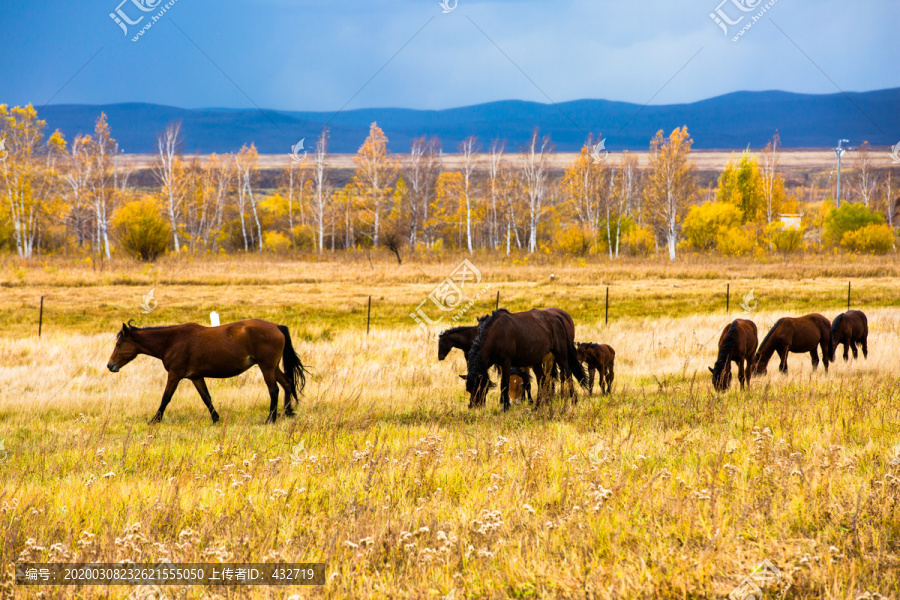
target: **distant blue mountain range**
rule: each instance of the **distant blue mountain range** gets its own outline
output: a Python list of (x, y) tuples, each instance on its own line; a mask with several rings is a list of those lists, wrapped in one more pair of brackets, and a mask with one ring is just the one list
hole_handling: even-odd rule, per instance
[(330, 153), (355, 153), (367, 136), (370, 123), (375, 122), (386, 132), (392, 152), (407, 152), (413, 139), (422, 135), (437, 136), (446, 152), (455, 152), (459, 143), (470, 134), (478, 137), (483, 148), (495, 139), (505, 140), (507, 151), (517, 151), (528, 141), (535, 127), (551, 137), (557, 151), (578, 151), (590, 133), (604, 137), (608, 151), (648, 149), (650, 140), (660, 128), (667, 134), (676, 127), (687, 125), (697, 149), (760, 148), (779, 130), (783, 147), (830, 147), (843, 137), (855, 145), (867, 140), (873, 145), (892, 145), (900, 141), (900, 88), (860, 93), (809, 95), (780, 92), (737, 92), (690, 104), (645, 106), (602, 100), (577, 100), (554, 105), (520, 101), (502, 101), (445, 110), (423, 110), (384, 108), (350, 110), (339, 113), (233, 109), (184, 109), (153, 104), (131, 103), (100, 106), (78, 105), (50, 105), (39, 111), (51, 130), (58, 128), (71, 140), (78, 132), (91, 132), (101, 111), (106, 113), (114, 136), (126, 153), (153, 153), (156, 136), (172, 121), (182, 121), (185, 153), (229, 152), (253, 142), (262, 154), (284, 154), (303, 137), (309, 150), (325, 124), (330, 130)]

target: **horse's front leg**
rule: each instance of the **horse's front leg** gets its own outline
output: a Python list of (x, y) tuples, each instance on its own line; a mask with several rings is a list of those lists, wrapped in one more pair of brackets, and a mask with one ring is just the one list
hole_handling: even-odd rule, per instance
[(843, 358), (845, 362), (849, 361), (849, 346), (847, 342), (843, 342)]
[(510, 367), (509, 360), (501, 366), (501, 404), (504, 412), (505, 411), (509, 410), (510, 406), (509, 389)]
[(546, 375), (541, 364), (532, 365), (532, 371), (534, 375), (537, 386), (537, 390), (535, 396), (533, 404), (534, 408), (538, 408), (540, 405), (546, 392), (545, 386), (546, 386)]
[[(744, 364), (744, 359), (739, 359), (741, 360), (736, 361), (738, 366), (738, 377), (741, 389), (743, 390), (745, 387), (745, 380), (746, 376)], [(730, 362), (729, 364), (729, 370), (730, 368)]]
[(858, 348), (855, 340), (852, 340), (850, 344), (850, 348), (851, 348), (854, 360), (858, 360)]
[(149, 422), (150, 425), (156, 424), (162, 421), (164, 413), (182, 377), (181, 374), (177, 375), (173, 372), (169, 372), (167, 381), (159, 409), (155, 415)]
[(193, 379), (192, 382), (210, 413), (213, 423), (217, 423), (220, 418), (211, 401), (211, 396), (203, 378)]
[[(594, 365), (590, 365), (588, 371), (588, 376), (589, 396), (592, 395), (594, 386), (595, 376), (597, 370)], [(601, 388), (601, 393), (603, 387), (604, 381), (604, 377), (601, 376), (601, 382), (600, 380)]]
[[(753, 372), (751, 358), (747, 358), (739, 362), (739, 372), (743, 374), (746, 384), (746, 386), (749, 390), (751, 377)], [(744, 386), (744, 381), (741, 381), (742, 389)]]
[(784, 348), (777, 351), (780, 359), (779, 370), (782, 373), (786, 374), (788, 371), (787, 359), (789, 354), (789, 348)]
[(810, 353), (811, 357), (811, 360), (813, 371), (816, 371), (820, 362), (818, 352), (815, 347)]

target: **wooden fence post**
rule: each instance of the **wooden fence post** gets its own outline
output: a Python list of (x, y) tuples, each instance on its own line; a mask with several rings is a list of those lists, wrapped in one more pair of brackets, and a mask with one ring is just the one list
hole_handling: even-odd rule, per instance
[(609, 325), (608, 324), (609, 306), (609, 288), (607, 285), (606, 290), (606, 298), (605, 319), (605, 324)]

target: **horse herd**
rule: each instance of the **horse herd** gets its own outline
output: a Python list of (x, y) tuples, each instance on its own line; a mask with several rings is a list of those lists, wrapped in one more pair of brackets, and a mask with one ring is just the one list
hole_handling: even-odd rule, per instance
[[(478, 324), (445, 330), (438, 338), (438, 359), (443, 361), (454, 347), (465, 353), (467, 373), (463, 378), (470, 397), (469, 408), (484, 407), (488, 390), (494, 387), (489, 374), (492, 368), (500, 372), (500, 403), (505, 410), (526, 396), (537, 408), (559, 381), (561, 392), (576, 402), (575, 381), (591, 394), (598, 373), (601, 393), (610, 395), (614, 378), (615, 349), (605, 344), (575, 343), (575, 324), (570, 315), (561, 309), (551, 308), (512, 313), (502, 308), (478, 319)], [(141, 328), (123, 323), (107, 366), (114, 374), (140, 354), (160, 359), (168, 375), (161, 403), (150, 424), (159, 423), (181, 379), (191, 380), (215, 423), (219, 418), (204, 379), (234, 377), (258, 364), (271, 398), (267, 423), (274, 423), (277, 417), (279, 386), (285, 391), (284, 413), (288, 418), (294, 415), (293, 403), (304, 390), (308, 370), (295, 352), (288, 327), (253, 318), (210, 328), (195, 324)], [(736, 362), (741, 389), (749, 385), (752, 374), (765, 374), (770, 359), (776, 352), (780, 359), (779, 370), (786, 374), (788, 353), (810, 353), (814, 370), (820, 362), (819, 349), (826, 369), (835, 359), (837, 346), (843, 345), (843, 359), (848, 360), (850, 350), (858, 358), (857, 343), (867, 358), (868, 319), (861, 311), (851, 310), (837, 316), (832, 323), (820, 313), (779, 319), (759, 345), (755, 322), (738, 318), (726, 326), (719, 337), (717, 361), (710, 369), (715, 390), (723, 391), (731, 387), (731, 362)], [(531, 373), (536, 380), (538, 389), (534, 399), (531, 393)]]

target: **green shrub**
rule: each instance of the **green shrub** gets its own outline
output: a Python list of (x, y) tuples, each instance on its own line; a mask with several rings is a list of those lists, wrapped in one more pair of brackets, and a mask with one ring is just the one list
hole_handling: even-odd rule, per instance
[(861, 229), (871, 224), (877, 225), (884, 222), (884, 217), (878, 212), (870, 210), (861, 204), (851, 203), (845, 203), (840, 208), (830, 210), (827, 214), (824, 222), (823, 241), (832, 245), (842, 244), (846, 233)]
[(890, 251), (893, 246), (894, 238), (893, 233), (889, 226), (885, 223), (879, 224), (870, 224), (854, 231), (849, 231), (844, 234), (841, 240), (841, 245), (846, 249), (862, 253), (877, 254), (885, 254)]
[(612, 246), (613, 252), (615, 252), (617, 228), (619, 241), (621, 247), (623, 239), (637, 229), (637, 225), (634, 220), (626, 216), (622, 216), (621, 221), (617, 219), (610, 219), (608, 224), (606, 220), (601, 221), (598, 233), (597, 251), (601, 253), (609, 253), (609, 240), (612, 239)]
[(684, 221), (682, 229), (682, 246), (688, 249), (703, 250), (709, 250), (717, 245), (717, 240), (721, 232), (740, 225), (742, 221), (742, 213), (740, 209), (730, 203), (722, 202), (712, 202), (691, 207)]
[(790, 227), (786, 229), (781, 221), (776, 221), (769, 224), (766, 228), (766, 234), (774, 249), (784, 253), (794, 252), (802, 248), (804, 238), (805, 228), (798, 228)]
[(157, 201), (151, 197), (146, 196), (140, 199), (127, 202), (114, 213), (112, 220), (112, 226), (114, 235), (126, 253), (143, 261), (152, 261), (167, 251), (171, 232), (171, 227), (164, 217)]

